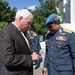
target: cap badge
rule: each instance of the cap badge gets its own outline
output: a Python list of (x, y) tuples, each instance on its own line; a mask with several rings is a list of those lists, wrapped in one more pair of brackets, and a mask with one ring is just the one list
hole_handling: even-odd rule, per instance
[(56, 21), (56, 17), (55, 15), (52, 19), (52, 20)]

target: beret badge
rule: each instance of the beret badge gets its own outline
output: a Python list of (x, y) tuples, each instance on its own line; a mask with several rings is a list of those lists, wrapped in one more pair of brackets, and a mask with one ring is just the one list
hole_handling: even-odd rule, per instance
[(55, 16), (51, 19), (54, 21), (56, 21), (56, 16)]

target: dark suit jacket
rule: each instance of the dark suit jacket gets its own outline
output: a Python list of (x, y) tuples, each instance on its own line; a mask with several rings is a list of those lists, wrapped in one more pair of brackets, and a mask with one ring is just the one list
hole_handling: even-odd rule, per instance
[(31, 52), (27, 45), (27, 44), (24, 38), (16, 26), (14, 26), (11, 22), (9, 25), (0, 31), (0, 59), (2, 63), (2, 70), (1, 75), (33, 75), (33, 64), (31, 56)]

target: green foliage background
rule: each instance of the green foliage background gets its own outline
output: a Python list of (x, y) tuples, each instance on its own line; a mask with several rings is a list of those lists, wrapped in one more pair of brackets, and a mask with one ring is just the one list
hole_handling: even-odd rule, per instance
[(14, 20), (14, 18), (16, 11), (16, 7), (15, 7), (11, 9), (8, 2), (5, 0), (0, 0), (0, 29), (4, 28), (7, 24)]
[(0, 30), (6, 26), (9, 24), (6, 22), (0, 22)]
[[(34, 17), (32, 24), (32, 27), (34, 27), (37, 33), (41, 35), (45, 35), (46, 31), (47, 33), (47, 29), (45, 23), (45, 22), (48, 16), (53, 13), (57, 13), (56, 6), (58, 6), (59, 3), (55, 3), (55, 0), (38, 0), (40, 4), (40, 6), (35, 8), (37, 9), (35, 10), (30, 10), (32, 13)], [(17, 10), (17, 8), (15, 7), (11, 9), (8, 2), (5, 0), (0, 0), (0, 29), (1, 29), (6, 26), (6, 25), (14, 20), (15, 14)], [(59, 1), (60, 1), (61, 0), (59, 0)]]
[(37, 9), (33, 11), (32, 12), (34, 16), (34, 19), (32, 24), (34, 28), (35, 28), (37, 33), (44, 35), (45, 35), (45, 34), (47, 31), (46, 27), (45, 22), (48, 16), (53, 13), (57, 13), (55, 0), (49, 0), (43, 1), (45, 0), (39, 0), (40, 4), (40, 6), (35, 8)]

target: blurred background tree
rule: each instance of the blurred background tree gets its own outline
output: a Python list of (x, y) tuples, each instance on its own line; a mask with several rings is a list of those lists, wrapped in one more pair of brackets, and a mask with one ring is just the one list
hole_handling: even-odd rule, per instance
[[(16, 7), (15, 7), (11, 9), (8, 2), (5, 0), (0, 0), (0, 29), (6, 26), (6, 24), (7, 24), (14, 20), (16, 9)], [(3, 26), (2, 27), (2, 25), (3, 25)]]
[[(41, 5), (35, 8), (37, 9), (33, 10), (30, 10), (32, 13), (34, 17), (32, 24), (32, 27), (34, 27), (37, 33), (41, 35), (45, 35), (47, 31), (47, 29), (45, 25), (45, 22), (48, 16), (53, 13), (57, 13), (56, 6), (60, 3), (55, 3), (55, 0), (38, 0), (40, 4)], [(5, 24), (7, 24), (13, 21), (15, 17), (15, 12), (16, 14), (17, 8), (15, 7), (14, 6), (11, 10), (11, 7), (10, 7), (8, 2), (5, 0), (0, 0), (0, 29), (1, 29), (7, 25)], [(3, 26), (2, 27), (2, 25), (3, 25)]]
[(37, 0), (40, 2), (40, 6), (35, 8), (37, 9), (33, 11), (32, 12), (34, 16), (33, 23), (32, 24), (34, 28), (35, 28), (37, 33), (44, 35), (47, 31), (45, 24), (45, 22), (48, 16), (53, 13), (57, 13), (55, 0), (44, 0), (46, 1), (42, 0)]
[(6, 22), (0, 22), (0, 30), (6, 26), (7, 26), (8, 23)]

